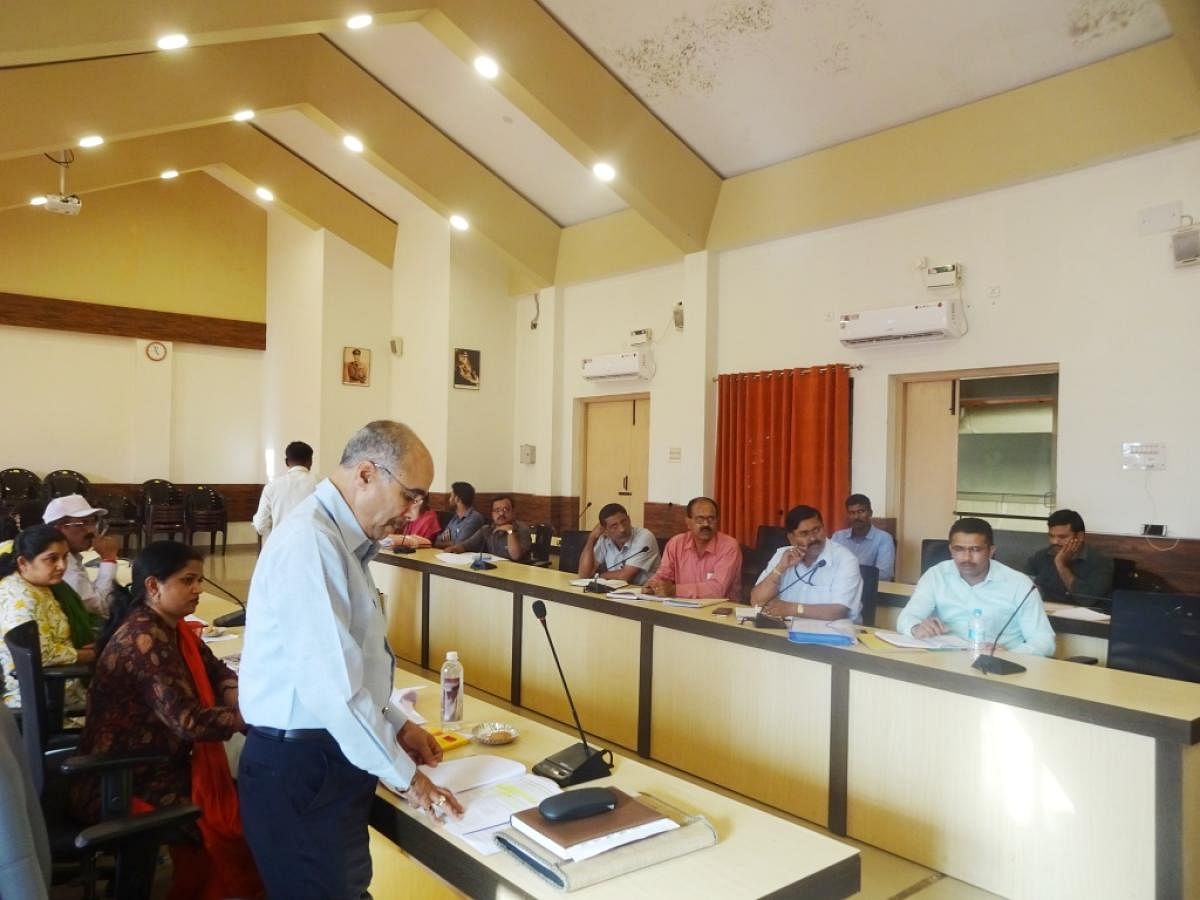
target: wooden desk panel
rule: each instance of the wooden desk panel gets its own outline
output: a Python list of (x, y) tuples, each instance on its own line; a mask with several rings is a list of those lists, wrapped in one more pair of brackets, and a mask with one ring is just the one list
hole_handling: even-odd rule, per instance
[(398, 657), (419, 665), (422, 663), (422, 574), (416, 571), (383, 564), (377, 561), (370, 563), (370, 570), (378, 588), (385, 596), (385, 609), (387, 621), (387, 637), (394, 654)]
[(814, 662), (656, 627), (654, 633), (654, 668), (651, 732), (651, 757), (818, 824), (828, 825), (831, 702), (829, 666)]
[[(638, 732), (638, 698), (640, 663), (640, 624), (628, 619), (597, 615), (592, 611), (559, 604), (549, 604), (547, 621), (581, 720), (586, 731), (631, 749), (636, 749)], [(531, 611), (533, 599), (526, 597), (523, 610), (520, 704), (573, 727), (573, 721), (558, 672), (542, 627)]]
[(429, 580), (430, 587), (428, 660), (430, 669), (439, 670), (447, 651), (456, 650), (463, 664), (465, 679), (468, 684), (506, 699), (510, 699), (512, 664), (513, 597), (509, 591), (432, 575)]
[(1078, 898), (1155, 896), (1155, 740), (1146, 737), (905, 683), (854, 671), (850, 680), (848, 835), (1008, 897)]

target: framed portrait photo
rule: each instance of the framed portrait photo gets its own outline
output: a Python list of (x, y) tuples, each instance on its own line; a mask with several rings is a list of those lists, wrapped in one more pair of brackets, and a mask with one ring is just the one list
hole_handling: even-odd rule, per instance
[(371, 369), (371, 350), (363, 348), (347, 346), (343, 348), (342, 371), (342, 381), (343, 385), (360, 386), (369, 386)]
[(457, 389), (479, 390), (481, 382), (481, 351), (461, 348), (456, 348), (453, 352), (452, 368), (453, 374), (453, 387)]

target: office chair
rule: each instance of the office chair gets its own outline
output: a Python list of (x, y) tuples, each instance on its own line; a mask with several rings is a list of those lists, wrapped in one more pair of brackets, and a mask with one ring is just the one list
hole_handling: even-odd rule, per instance
[(1200, 595), (1119, 590), (1113, 593), (1107, 666), (1111, 668), (1200, 683)]
[(937, 564), (951, 559), (949, 548), (949, 541), (945, 539), (924, 539), (921, 544), (921, 574), (925, 573), (928, 569)]
[(581, 552), (590, 532), (578, 530), (563, 530), (560, 535), (559, 558), (559, 570), (578, 574)]
[(863, 625), (874, 627), (878, 600), (878, 593), (879, 571), (877, 567), (869, 565), (859, 565), (862, 581), (862, 608), (861, 612)]

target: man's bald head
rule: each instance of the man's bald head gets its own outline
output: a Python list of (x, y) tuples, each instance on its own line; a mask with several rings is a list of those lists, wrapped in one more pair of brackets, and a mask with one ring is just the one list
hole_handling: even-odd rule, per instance
[(366, 534), (376, 540), (398, 529), (415, 505), (428, 490), (434, 471), (432, 457), (423, 442), (408, 425), (390, 420), (377, 420), (365, 425), (351, 437), (344, 450), (337, 470), (331, 477)]

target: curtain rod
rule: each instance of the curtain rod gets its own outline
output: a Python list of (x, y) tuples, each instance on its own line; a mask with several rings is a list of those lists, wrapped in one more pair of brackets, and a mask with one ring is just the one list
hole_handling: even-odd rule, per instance
[[(851, 371), (860, 371), (864, 368), (864, 364), (832, 364), (826, 365), (809, 367), (792, 370), (772, 370), (764, 372), (744, 373), (725, 373), (731, 375), (742, 375), (754, 378), (771, 377), (797, 372), (804, 374), (815, 371), (819, 373), (835, 368), (841, 367)], [(720, 376), (713, 376), (711, 380), (714, 384), (719, 381)]]

